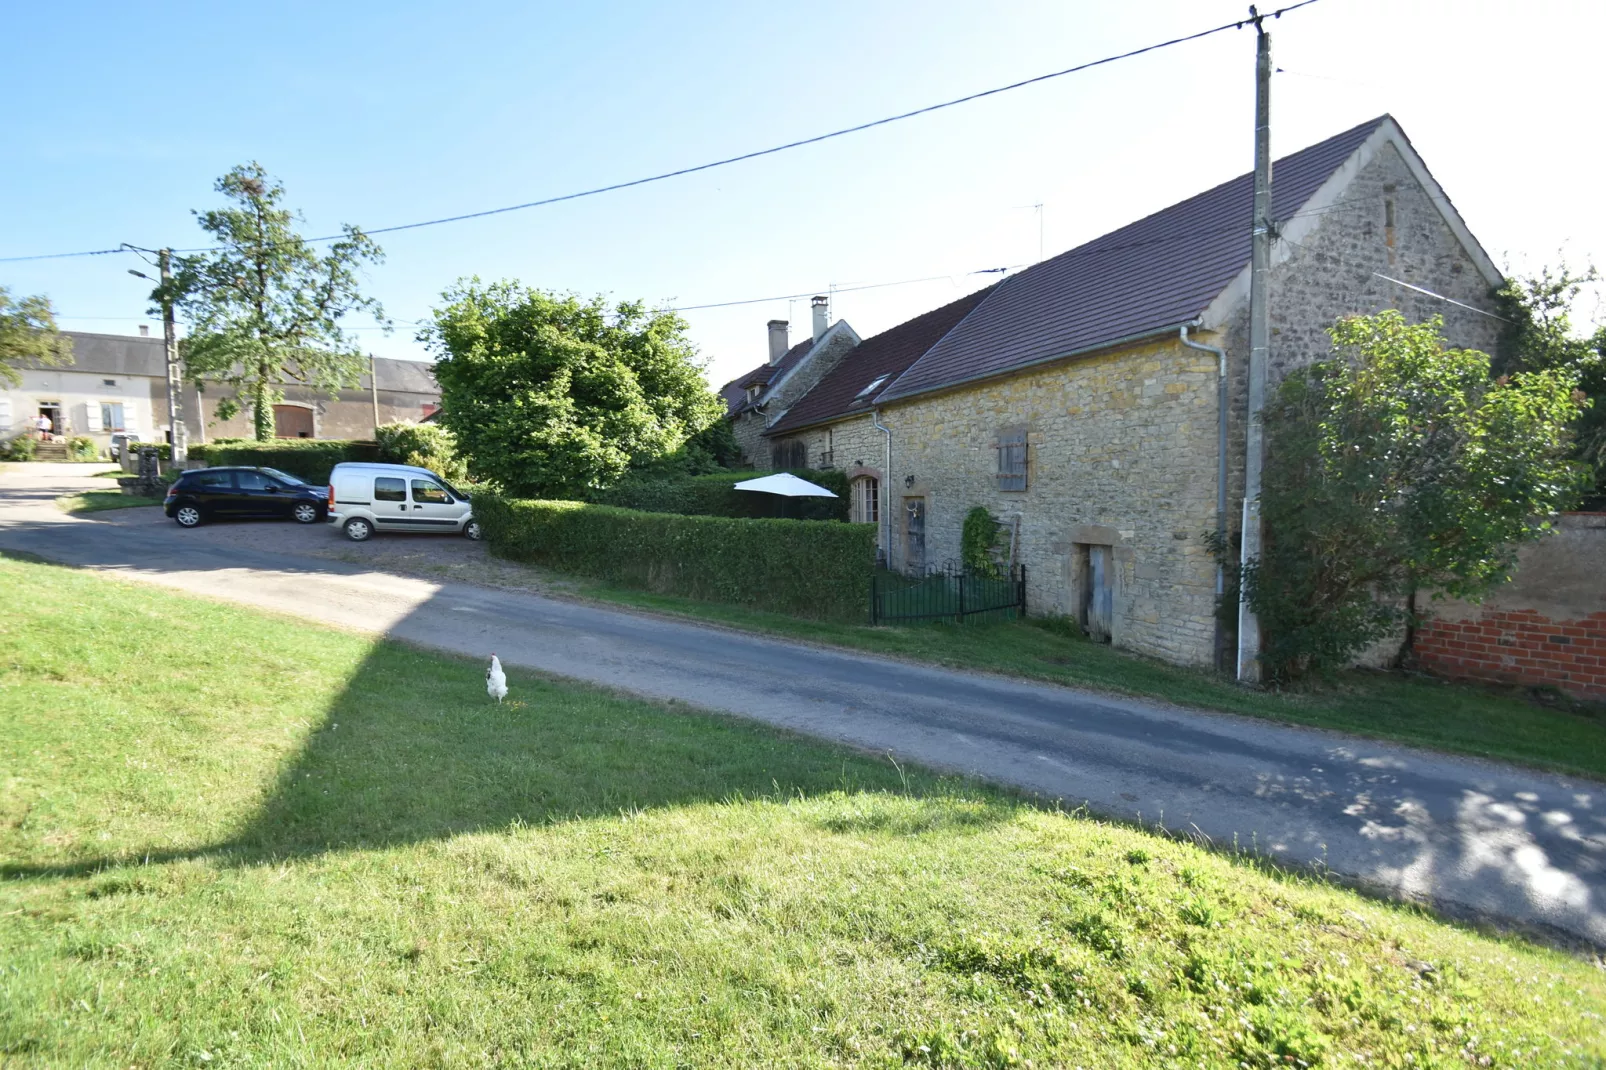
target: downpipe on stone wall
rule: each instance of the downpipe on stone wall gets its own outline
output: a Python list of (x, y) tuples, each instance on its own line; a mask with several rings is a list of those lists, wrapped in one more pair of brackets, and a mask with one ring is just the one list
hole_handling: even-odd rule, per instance
[(883, 433), (885, 437), (885, 464), (881, 482), (887, 489), (885, 502), (878, 503), (883, 529), (883, 563), (886, 568), (891, 569), (891, 544), (890, 540), (891, 526), (891, 477), (892, 435), (890, 430), (882, 425), (879, 419), (879, 409), (872, 409), (872, 426)]
[[(1218, 538), (1226, 538), (1227, 514), (1228, 422), (1229, 389), (1225, 348), (1205, 344), (1191, 339), (1188, 334), (1190, 327), (1199, 328), (1201, 321), (1195, 320), (1181, 326), (1179, 331), (1180, 341), (1185, 347), (1215, 354), (1218, 362), (1218, 437), (1216, 527)], [(1219, 601), (1224, 593), (1224, 565), (1218, 557), (1216, 572), (1217, 620), (1215, 629), (1218, 663), (1224, 646), (1225, 633), (1219, 614)]]

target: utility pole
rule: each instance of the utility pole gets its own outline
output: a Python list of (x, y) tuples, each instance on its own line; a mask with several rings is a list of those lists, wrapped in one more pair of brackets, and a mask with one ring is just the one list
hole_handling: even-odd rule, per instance
[(373, 418), (375, 433), (377, 440), (377, 431), (380, 425), (380, 418), (376, 361), (374, 355), (370, 353), (369, 361), (370, 365), (370, 383)]
[[(1241, 566), (1257, 561), (1262, 551), (1262, 526), (1260, 503), (1264, 446), (1261, 418), (1265, 399), (1269, 345), (1268, 289), (1271, 245), (1271, 168), (1269, 134), (1271, 61), (1270, 38), (1263, 26), (1263, 18), (1252, 4), (1249, 11), (1257, 33), (1255, 141), (1253, 193), (1248, 382), (1244, 496), (1241, 532)], [(1260, 655), (1262, 640), (1259, 621), (1245, 598), (1241, 586), (1238, 627), (1237, 680), (1253, 684), (1261, 681)]]
[(187, 438), (182, 409), (182, 378), (177, 349), (174, 304), (172, 292), (171, 249), (163, 248), (158, 252), (162, 293), (163, 326), (171, 436), (171, 465), (181, 466), (187, 458)]

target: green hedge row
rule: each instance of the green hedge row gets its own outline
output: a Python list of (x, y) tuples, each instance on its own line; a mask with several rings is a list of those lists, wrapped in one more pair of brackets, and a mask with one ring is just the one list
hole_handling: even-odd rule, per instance
[(797, 469), (790, 473), (837, 493), (837, 498), (790, 498), (733, 489), (735, 483), (771, 474), (764, 472), (739, 472), (654, 480), (629, 480), (592, 496), (593, 503), (623, 508), (679, 515), (845, 521), (849, 518), (850, 492), (847, 477), (842, 471)]
[(188, 456), (209, 466), (233, 465), (277, 468), (312, 484), (327, 483), (332, 468), (338, 463), (349, 461), (377, 461), (381, 459), (378, 444), (370, 441), (299, 439), (278, 439), (267, 442), (244, 440), (224, 441), (189, 447)]
[(498, 555), (636, 588), (770, 610), (799, 616), (859, 621), (866, 617), (869, 582), (875, 563), (875, 526), (776, 519), (749, 519), (655, 513), (577, 502), (507, 499), (483, 490), (474, 496), (474, 512), (493, 551)]

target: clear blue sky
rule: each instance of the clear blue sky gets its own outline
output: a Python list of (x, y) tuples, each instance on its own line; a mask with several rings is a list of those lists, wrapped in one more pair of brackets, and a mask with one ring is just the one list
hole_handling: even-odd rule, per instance
[[(7, 13), (8, 163), (0, 174), (0, 257), (112, 246), (203, 244), (188, 210), (216, 202), (210, 183), (233, 164), (256, 158), (286, 184), (310, 231), (325, 234), (344, 222), (377, 227), (525, 201), (761, 148), (1097, 58), (1241, 16), (1240, 3), (1172, 0), (1149, 3), (1017, 2), (738, 4), (305, 3), (223, 4), (109, 3), (11, 5)], [(1250, 168), (1253, 40), (1238, 31), (832, 142), (652, 186), (546, 208), (382, 237), (388, 260), (371, 271), (370, 288), (398, 322), (425, 316), (443, 288), (459, 276), (514, 277), (540, 287), (694, 304), (944, 274), (947, 280), (838, 295), (834, 310), (867, 336), (987, 282), (971, 270), (1034, 262), (1039, 246), (1038, 202), (1050, 255)], [(1274, 150), (1286, 153), (1384, 111), (1394, 112), (1496, 260), (1519, 267), (1551, 261), (1560, 247), (1578, 262), (1606, 252), (1606, 209), (1599, 198), (1598, 43), (1606, 26), (1599, 3), (1324, 0), (1275, 23)], [(69, 328), (129, 333), (146, 320), (144, 293), (127, 256), (0, 265), (0, 286), (50, 296)], [(807, 300), (687, 313), (714, 384), (763, 360), (765, 320), (788, 316), (806, 331)], [(361, 336), (380, 355), (423, 356), (407, 326)]]

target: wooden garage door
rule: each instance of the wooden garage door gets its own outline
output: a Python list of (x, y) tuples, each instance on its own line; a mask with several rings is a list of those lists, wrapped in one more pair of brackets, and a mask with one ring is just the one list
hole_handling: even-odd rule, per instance
[(276, 437), (295, 438), (309, 438), (314, 437), (313, 411), (306, 407), (291, 405), (274, 405), (275, 431)]

